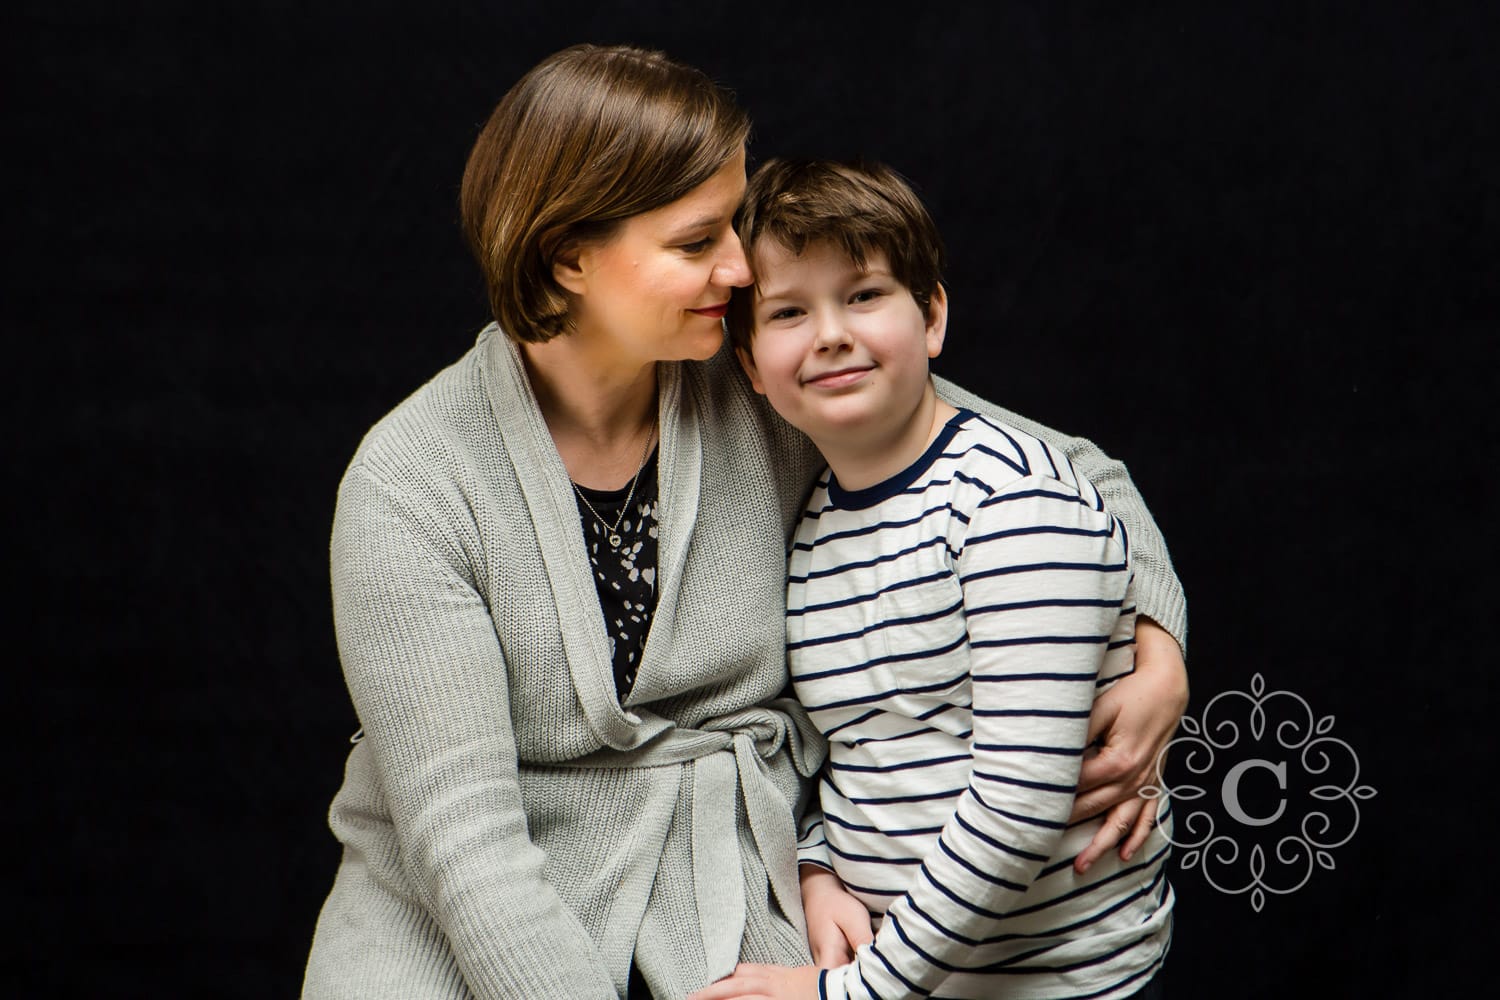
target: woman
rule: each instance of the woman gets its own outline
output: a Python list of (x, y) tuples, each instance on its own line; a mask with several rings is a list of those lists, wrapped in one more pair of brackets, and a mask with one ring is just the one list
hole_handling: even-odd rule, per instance
[[(823, 750), (798, 706), (782, 697), (784, 539), (820, 461), (809, 444), (756, 399), (722, 346), (721, 319), (731, 289), (751, 280), (731, 223), (744, 188), (745, 115), (701, 73), (642, 50), (577, 46), (542, 61), (505, 96), (477, 141), (464, 176), (461, 211), (497, 317), (470, 351), (376, 424), (359, 448), (340, 487), (331, 551), (336, 629), (346, 679), (366, 737), (354, 747), (329, 819), (345, 854), (317, 928), (303, 993), (307, 997), (680, 997), (748, 962), (799, 966), (809, 960), (795, 867), (794, 817)], [(1124, 763), (1078, 807), (1096, 813), (1117, 799), (1117, 830), (1095, 853), (1149, 822), (1132, 794), (1186, 702), (1180, 654), (1169, 634), (1147, 630), (1137, 671), (1094, 721)], [(1182, 598), (1149, 518), (1122, 469), (1084, 442), (1054, 435), (1133, 529), (1142, 613), (1182, 634)], [(954, 389), (954, 402), (1019, 419)]]

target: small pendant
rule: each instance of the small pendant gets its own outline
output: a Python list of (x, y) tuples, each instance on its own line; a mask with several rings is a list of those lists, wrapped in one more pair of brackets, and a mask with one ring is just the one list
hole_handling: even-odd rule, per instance
[(617, 549), (621, 543), (621, 536), (618, 534), (611, 534), (608, 539), (611, 546)]

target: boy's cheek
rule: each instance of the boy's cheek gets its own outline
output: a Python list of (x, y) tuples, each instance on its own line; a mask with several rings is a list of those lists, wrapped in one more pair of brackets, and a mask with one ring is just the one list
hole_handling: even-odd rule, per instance
[(742, 348), (736, 348), (735, 352), (740, 365), (747, 376), (755, 392), (762, 395), (766, 394), (765, 388), (759, 377), (758, 370), (750, 353)]

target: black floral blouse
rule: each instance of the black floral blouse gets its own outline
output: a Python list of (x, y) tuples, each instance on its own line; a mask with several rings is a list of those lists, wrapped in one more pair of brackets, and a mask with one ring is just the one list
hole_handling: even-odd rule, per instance
[(624, 509), (629, 487), (604, 492), (575, 486), (584, 535), (610, 643), (618, 698), (623, 700), (632, 688), (655, 606), (658, 532), (657, 509), (658, 496), (657, 454), (654, 450), (641, 470), (629, 500), (629, 510)]

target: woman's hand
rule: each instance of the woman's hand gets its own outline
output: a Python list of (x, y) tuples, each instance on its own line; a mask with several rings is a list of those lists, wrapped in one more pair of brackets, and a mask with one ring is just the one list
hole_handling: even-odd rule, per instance
[(1108, 850), (1120, 844), (1120, 859), (1127, 861), (1149, 835), (1155, 823), (1157, 800), (1139, 796), (1140, 788), (1157, 782), (1156, 761), (1174, 735), (1188, 701), (1188, 680), (1182, 651), (1172, 636), (1153, 622), (1143, 618), (1136, 625), (1135, 673), (1117, 683), (1096, 700), (1089, 721), (1089, 743), (1105, 734), (1103, 746), (1083, 763), (1071, 823), (1108, 811), (1101, 829), (1075, 860), (1075, 870), (1081, 874)]
[(837, 875), (816, 865), (803, 864), (799, 870), (803, 907), (806, 915), (809, 944), (814, 961), (819, 968), (829, 969), (844, 965), (854, 960), (856, 948), (873, 940), (870, 915), (864, 904), (847, 890)]
[(743, 997), (758, 1000), (818, 1000), (820, 970), (814, 966), (790, 967), (770, 965), (758, 965), (743, 963), (737, 966), (733, 974), (699, 991), (689, 994), (688, 1000), (738, 1000)]

